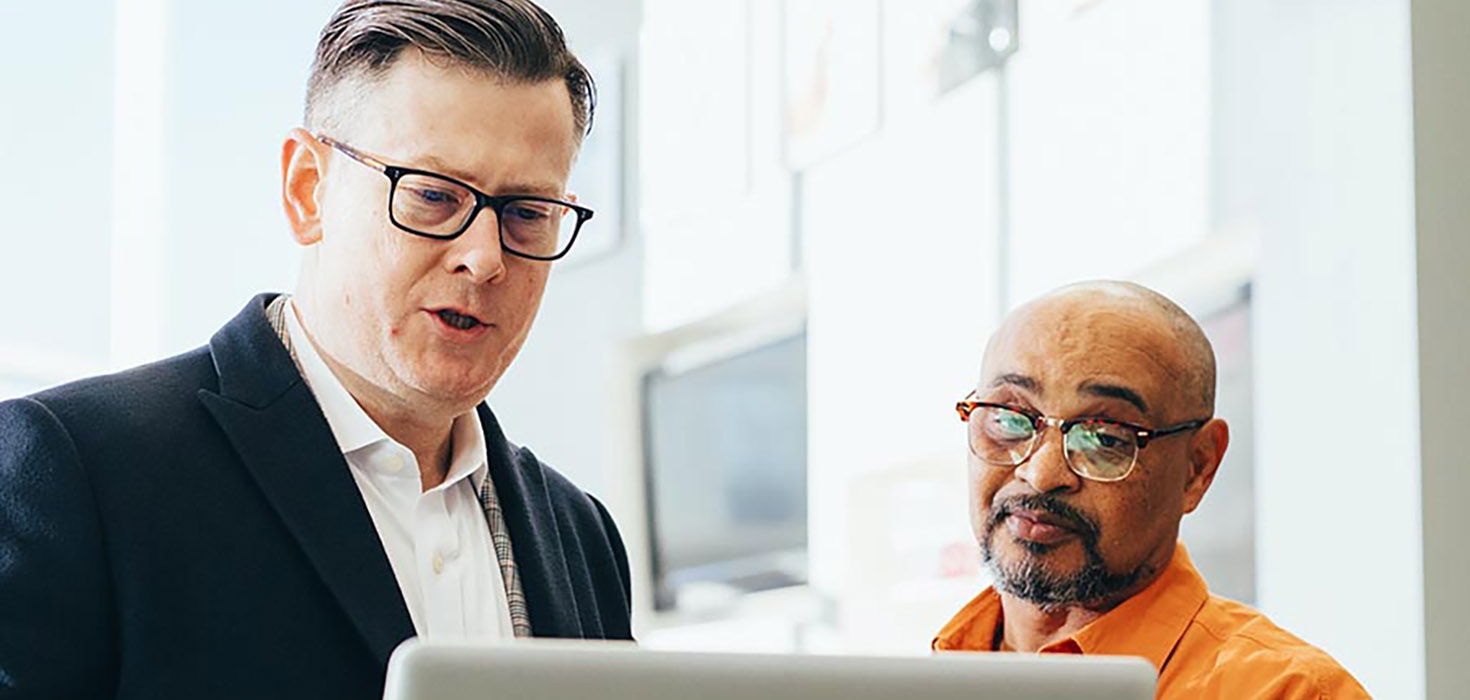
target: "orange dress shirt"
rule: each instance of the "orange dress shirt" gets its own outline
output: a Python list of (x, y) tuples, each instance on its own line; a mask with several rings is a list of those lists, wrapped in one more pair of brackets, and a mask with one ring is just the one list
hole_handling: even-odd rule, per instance
[[(1210, 594), (1181, 543), (1165, 570), (1148, 587), (1067, 638), (1048, 645), (1039, 652), (1136, 656), (1148, 659), (1159, 671), (1157, 698), (1280, 699), (1369, 698), (1362, 686), (1330, 656), (1273, 624), (1266, 616), (1242, 604)], [(934, 638), (932, 648), (938, 651), (993, 651), (1002, 619), (1001, 596), (990, 587), (965, 606)]]

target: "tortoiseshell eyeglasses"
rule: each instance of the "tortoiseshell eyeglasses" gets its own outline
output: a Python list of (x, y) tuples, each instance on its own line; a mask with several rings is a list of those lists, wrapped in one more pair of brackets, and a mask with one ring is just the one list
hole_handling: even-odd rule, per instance
[(1041, 443), (1040, 437), (1048, 426), (1057, 428), (1062, 434), (1065, 460), (1070, 470), (1082, 477), (1095, 481), (1113, 482), (1125, 479), (1136, 465), (1138, 452), (1154, 439), (1199, 428), (1208, 422), (1208, 418), (1198, 419), (1159, 429), (1153, 429), (1110, 419), (1087, 417), (1067, 419), (1048, 417), (1024, 408), (1004, 404), (976, 401), (977, 395), (974, 391), (955, 405), (961, 420), (968, 423), (969, 446), (972, 453), (991, 465), (1015, 468), (1032, 458)]

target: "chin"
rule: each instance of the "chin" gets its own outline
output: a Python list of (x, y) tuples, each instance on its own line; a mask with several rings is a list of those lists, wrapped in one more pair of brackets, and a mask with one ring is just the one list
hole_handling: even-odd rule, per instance
[(442, 404), (468, 407), (477, 404), (485, 399), (497, 376), (493, 369), (481, 366), (465, 366), (453, 361), (426, 362), (427, 357), (410, 365), (402, 375), (408, 386)]
[(1028, 576), (1037, 577), (1053, 580), (1063, 580), (1078, 576), (1086, 567), (1084, 562), (1072, 561), (1054, 550), (1038, 554), (1030, 552), (1025, 544), (1016, 544), (1016, 546), (995, 554), (994, 563), (1001, 569), (1016, 572), (1026, 572)]
[(470, 374), (461, 374), (435, 373), (422, 377), (423, 381), (419, 382), (419, 389), (447, 403), (474, 405), (484, 400), (493, 384), (492, 380)]

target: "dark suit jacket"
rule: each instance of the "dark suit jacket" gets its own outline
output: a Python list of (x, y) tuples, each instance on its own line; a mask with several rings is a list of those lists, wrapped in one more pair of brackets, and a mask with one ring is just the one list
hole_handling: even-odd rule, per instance
[[(89, 379), (0, 404), (0, 698), (368, 698), (381, 696), (387, 659), (395, 646), (415, 632), (375, 527), (319, 407), (263, 313), (270, 295), (257, 296), (202, 349), (111, 376)], [(532, 455), (507, 443), (492, 413), (482, 404), (490, 472), (507, 520), (536, 636), (630, 639), (629, 571), (623, 543), (604, 506)]]

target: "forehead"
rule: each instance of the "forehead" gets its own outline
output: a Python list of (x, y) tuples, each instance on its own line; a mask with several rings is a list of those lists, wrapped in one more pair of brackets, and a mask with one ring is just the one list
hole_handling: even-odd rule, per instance
[(1154, 411), (1172, 401), (1177, 388), (1187, 384), (1183, 351), (1167, 323), (1146, 309), (1132, 305), (1075, 301), (1041, 304), (1019, 310), (997, 332), (986, 352), (981, 387), (986, 388), (999, 376), (1014, 374), (1032, 378), (1047, 397), (1076, 397), (1079, 388), (1089, 384), (1105, 384), (1126, 387), (1140, 394)]
[(341, 120), (355, 146), (394, 159), (396, 164), (438, 171), (464, 179), (494, 194), (505, 186), (563, 191), (579, 144), (569, 94), (563, 80), (523, 83), (506, 81), (484, 71), (430, 60), (415, 51), (407, 51), (379, 79), (354, 86), (361, 94)]

